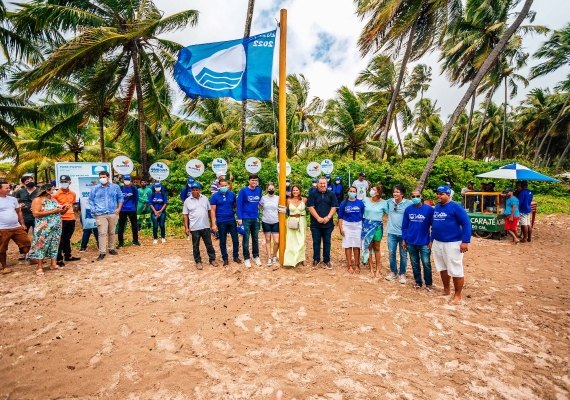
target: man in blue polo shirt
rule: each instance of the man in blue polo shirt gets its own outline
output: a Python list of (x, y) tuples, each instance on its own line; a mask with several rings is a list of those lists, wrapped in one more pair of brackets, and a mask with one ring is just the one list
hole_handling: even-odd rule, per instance
[(432, 225), (431, 250), (433, 254), (436, 268), (440, 273), (444, 287), (443, 295), (450, 295), (450, 281), (452, 277), (455, 291), (451, 304), (461, 304), (461, 294), (464, 282), (463, 254), (468, 251), (472, 231), (471, 226), (471, 222), (464, 208), (458, 203), (451, 201), (451, 189), (447, 186), (441, 186), (436, 189), (438, 204), (435, 206)]
[(118, 240), (119, 242), (117, 247), (119, 248), (124, 246), (124, 235), (127, 219), (130, 221), (134, 246), (140, 246), (138, 239), (137, 209), (138, 197), (139, 195), (138, 188), (132, 185), (131, 175), (123, 175), (123, 185), (121, 188), (124, 200), (123, 205), (119, 214), (118, 225)]
[(249, 176), (248, 185), (240, 190), (237, 200), (237, 225), (244, 225), (245, 231), (242, 244), (244, 260), (244, 264), (247, 269), (251, 267), (249, 244), (250, 235), (252, 240), (252, 251), (254, 260), (257, 266), (261, 266), (261, 261), (259, 257), (259, 242), (258, 238), (260, 225), (259, 220), (259, 203), (262, 197), (262, 191), (259, 186), (259, 179), (257, 175), (253, 174)]
[(227, 234), (231, 236), (233, 248), (233, 259), (237, 264), (241, 263), (239, 256), (239, 246), (237, 230), (237, 226), (235, 218), (235, 210), (237, 200), (235, 194), (229, 189), (227, 180), (222, 178), (218, 180), (219, 186), (217, 191), (210, 197), (212, 227), (212, 231), (219, 233), (219, 243), (223, 261), (223, 266), (229, 266), (228, 254), (226, 246)]
[(99, 174), (99, 182), (101, 182), (92, 188), (89, 197), (89, 203), (92, 215), (95, 217), (98, 230), (99, 255), (97, 260), (103, 260), (107, 252), (112, 255), (118, 254), (115, 248), (115, 229), (122, 206), (123, 202), (123, 195), (119, 185), (110, 182), (108, 171), (101, 171)]
[(417, 289), (421, 288), (423, 284), (420, 263), (420, 257), (423, 268), (426, 290), (432, 291), (432, 275), (430, 257), (431, 252), (429, 248), (430, 236), (430, 232), (433, 216), (433, 208), (423, 203), (421, 194), (417, 189), (411, 192), (411, 200), (412, 204), (405, 209), (402, 222), (402, 247), (407, 250), (410, 256), (415, 283), (414, 287)]

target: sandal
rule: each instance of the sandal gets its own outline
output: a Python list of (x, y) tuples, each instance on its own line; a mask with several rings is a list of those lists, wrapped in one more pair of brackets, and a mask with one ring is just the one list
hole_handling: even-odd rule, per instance
[(417, 284), (414, 284), (414, 289), (421, 289), (421, 286)]
[(61, 270), (65, 269), (61, 267), (56, 265), (57, 266), (50, 266), (49, 269), (52, 270)]

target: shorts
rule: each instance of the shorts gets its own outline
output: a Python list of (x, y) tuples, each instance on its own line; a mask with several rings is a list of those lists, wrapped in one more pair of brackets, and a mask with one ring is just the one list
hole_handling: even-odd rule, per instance
[(31, 246), (31, 242), (25, 228), (19, 227), (18, 228), (8, 229), (0, 229), (0, 254), (5, 254), (8, 249), (9, 241), (13, 240), (20, 249), (24, 249), (24, 252), (27, 252)]
[(505, 230), (507, 231), (511, 231), (516, 232), (518, 227), (519, 217), (513, 217), (513, 221), (510, 221), (508, 216), (506, 217), (505, 218)]
[(530, 226), (531, 224), (531, 214), (529, 213), (520, 213), (520, 219), (519, 219), (521, 227), (522, 226)]
[(262, 222), (262, 229), (264, 233), (279, 233), (279, 223), (275, 223), (271, 224), (270, 223)]
[(373, 237), (373, 241), (375, 241), (380, 242), (383, 237), (383, 227), (381, 226), (379, 226), (376, 230)]
[(463, 258), (463, 254), (460, 250), (461, 241), (449, 242), (441, 242), (434, 239), (431, 250), (435, 263), (437, 272), (446, 271), (450, 277), (460, 278), (464, 277)]

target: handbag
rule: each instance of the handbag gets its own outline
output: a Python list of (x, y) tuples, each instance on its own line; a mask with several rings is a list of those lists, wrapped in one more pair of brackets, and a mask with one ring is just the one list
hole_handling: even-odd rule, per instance
[(289, 229), (295, 230), (299, 229), (299, 218), (295, 217), (290, 217), (287, 222), (287, 225)]

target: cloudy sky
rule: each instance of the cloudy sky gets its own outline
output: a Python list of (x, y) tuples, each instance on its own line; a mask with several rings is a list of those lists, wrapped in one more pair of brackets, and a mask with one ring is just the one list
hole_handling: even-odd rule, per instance
[[(356, 44), (364, 23), (355, 16), (355, 7), (352, 0), (288, 0), (284, 1), (264, 0), (256, 0), (251, 35), (261, 33), (275, 28), (279, 17), (279, 10), (283, 8), (288, 9), (288, 38), (287, 73), (303, 73), (311, 84), (311, 95), (326, 99), (334, 97), (336, 90), (343, 85), (354, 87), (354, 81), (359, 72), (365, 68), (369, 58), (363, 59), (358, 52)], [(168, 15), (187, 9), (194, 9), (200, 12), (198, 26), (171, 34), (169, 38), (186, 45), (234, 39), (243, 36), (248, 0), (155, 0), (155, 4)], [(450, 114), (466, 89), (451, 87), (445, 77), (440, 75), (437, 62), (438, 54), (434, 53), (419, 61), (433, 67), (433, 81), (427, 96), (437, 101), (444, 119)], [(534, 24), (541, 24), (553, 29), (559, 29), (570, 21), (568, 11), (568, 0), (535, 0), (532, 9), (538, 12)], [(515, 102), (533, 87), (551, 87), (568, 73), (569, 69), (532, 81), (528, 89), (521, 88)], [(547, 37), (527, 35), (524, 42), (526, 50), (532, 54)], [(538, 61), (530, 59), (529, 65), (533, 65)], [(497, 95), (494, 101), (501, 101)]]

